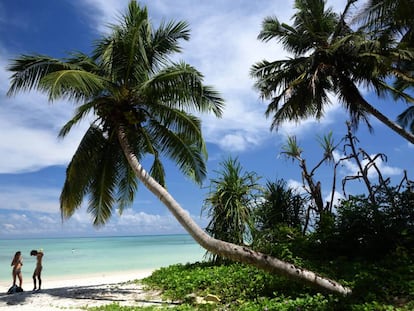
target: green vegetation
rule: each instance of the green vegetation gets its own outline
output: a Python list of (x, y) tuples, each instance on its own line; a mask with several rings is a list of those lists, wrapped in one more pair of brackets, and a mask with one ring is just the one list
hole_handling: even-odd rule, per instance
[[(163, 295), (166, 300), (181, 301), (182, 305), (171, 307), (161, 307), (170, 310), (278, 310), (295, 311), (299, 310), (342, 311), (384, 311), (388, 310), (399, 311), (406, 311), (414, 309), (414, 282), (411, 277), (414, 272), (414, 263), (407, 253), (403, 254), (400, 252), (376, 262), (359, 262), (351, 264), (341, 260), (326, 262), (331, 270), (341, 274), (355, 285), (355, 296), (346, 298), (324, 294), (295, 282), (290, 281), (282, 277), (273, 275), (243, 264), (215, 265), (207, 263), (199, 263), (183, 265), (175, 265), (157, 270), (149, 277), (143, 280), (147, 288), (163, 290)], [(159, 310), (161, 306), (144, 308), (134, 307), (122, 307), (114, 305), (104, 307), (87, 309), (96, 311), (123, 310)], [(211, 294), (220, 297), (220, 302), (212, 304), (195, 304), (191, 294), (201, 297)]]
[[(372, 184), (372, 196), (360, 195), (341, 200), (333, 213), (324, 212), (323, 225), (319, 222), (313, 230), (303, 231), (306, 214), (300, 207), (304, 206), (300, 195), (288, 187), (285, 182), (280, 181), (268, 182), (264, 190), (262, 202), (252, 209), (252, 248), (318, 272), (327, 277), (336, 279), (353, 289), (352, 295), (346, 297), (332, 294), (244, 264), (231, 262), (218, 263), (214, 260), (202, 263), (181, 264), (159, 269), (142, 281), (146, 288), (160, 290), (166, 302), (173, 301), (179, 304), (174, 305), (139, 308), (121, 307), (117, 305), (90, 309), (95, 310), (158, 310), (162, 308), (170, 310), (240, 310), (335, 311), (408, 311), (414, 308), (414, 193), (402, 187), (391, 187), (386, 183), (379, 185)], [(218, 302), (206, 303), (205, 298), (211, 296), (218, 297)]]
[[(361, 83), (381, 97), (389, 93), (396, 99), (407, 101), (411, 106), (414, 99), (404, 90), (413, 85), (412, 74), (412, 64), (413, 57), (413, 38), (404, 44), (398, 44), (401, 37), (390, 31), (374, 32), (367, 31), (366, 25), (351, 24), (350, 11), (357, 0), (349, 0), (341, 13), (337, 13), (327, 6), (325, 0), (295, 0), (295, 10), (291, 25), (282, 22), (273, 16), (265, 18), (258, 38), (265, 42), (274, 41), (281, 43), (286, 51), (290, 52), (293, 56), (280, 60), (264, 60), (252, 66), (251, 75), (256, 80), (255, 85), (263, 98), (270, 101), (265, 115), (272, 118), (272, 129), (277, 129), (286, 120), (298, 122), (309, 117), (323, 118), (326, 106), (331, 102), (329, 95), (334, 95), (348, 112), (350, 121), (355, 129), (361, 123), (366, 123), (370, 129), (369, 116), (373, 116), (396, 133), (414, 144), (414, 136), (411, 131), (407, 132), (394, 121), (389, 119), (369, 103), (358, 88)], [(397, 89), (388, 84), (396, 79), (405, 81)], [(402, 117), (407, 128), (413, 116), (412, 110), (409, 118)], [(414, 25), (412, 16), (405, 16), (406, 21)], [(393, 0), (393, 4), (406, 2)], [(388, 10), (395, 9), (396, 5), (392, 5)], [(384, 9), (383, 15), (390, 14)], [(407, 7), (413, 8), (412, 2)]]
[[(97, 117), (85, 135), (69, 166), (61, 198), (62, 215), (69, 218), (87, 196), (95, 225), (104, 224), (111, 216), (116, 205), (121, 210), (132, 203), (139, 180), (165, 204), (194, 238), (214, 255), (211, 262), (172, 266), (158, 270), (143, 281), (147, 288), (161, 290), (166, 299), (180, 302), (177, 306), (168, 306), (168, 310), (240, 310), (405, 311), (414, 310), (414, 192), (407, 176), (395, 187), (381, 173), (375, 161), (386, 160), (385, 155), (367, 152), (357, 145), (358, 141), (353, 131), (362, 121), (371, 128), (367, 118), (372, 115), (409, 142), (414, 143), (414, 100), (409, 93), (414, 85), (413, 75), (414, 51), (412, 1), (370, 0), (361, 16), (368, 24), (353, 29), (347, 22), (350, 8), (357, 1), (349, 0), (340, 15), (327, 8), (324, 0), (296, 0), (292, 26), (284, 24), (273, 17), (265, 19), (259, 38), (265, 41), (276, 39), (295, 56), (285, 60), (260, 62), (253, 66), (251, 73), (263, 98), (271, 100), (265, 115), (272, 117), (272, 129), (277, 129), (285, 120), (298, 121), (311, 116), (322, 118), (331, 93), (337, 97), (349, 114), (347, 134), (339, 144), (334, 143), (331, 133), (320, 140), (323, 151), (322, 159), (311, 169), (295, 137), (289, 137), (282, 153), (299, 166), (306, 195), (298, 194), (281, 181), (268, 182), (262, 190), (254, 173), (244, 173), (236, 160), (230, 159), (224, 163), (218, 178), (214, 180), (204, 206), (211, 220), (205, 233), (166, 191), (162, 156), (174, 160), (183, 173), (200, 183), (206, 174), (206, 148), (201, 132), (201, 121), (188, 111), (208, 112), (221, 116), (223, 102), (214, 90), (202, 84), (204, 76), (188, 64), (170, 62), (170, 54), (181, 50), (178, 41), (188, 39), (187, 25), (183, 22), (163, 24), (157, 31), (150, 27), (147, 11), (132, 0), (121, 25), (113, 28), (110, 35), (100, 40), (92, 56), (78, 53), (65, 60), (36, 55), (18, 57), (9, 68), (14, 73), (9, 94), (35, 89), (46, 92), (51, 100), (69, 98), (80, 104), (75, 116), (61, 130), (62, 137), (91, 110)], [(367, 102), (358, 88), (362, 83), (380, 95), (390, 94), (409, 103), (409, 107), (393, 122)], [(353, 162), (359, 171), (342, 179), (343, 199), (336, 203), (336, 169), (345, 161)], [(325, 163), (332, 164), (333, 178), (330, 200), (325, 202), (317, 171)], [(123, 307), (114, 304), (88, 310), (157, 310), (162, 307)], [(349, 195), (345, 193), (347, 182), (358, 180), (366, 188), (360, 193)], [(146, 155), (154, 159), (149, 174), (142, 168), (140, 162)], [(201, 304), (196, 298), (219, 297), (214, 304)], [(338, 159), (333, 153), (343, 142), (343, 155)], [(285, 261), (270, 260), (270, 255)], [(249, 236), (249, 248), (244, 243)], [(293, 263), (301, 268), (291, 269)]]
[[(216, 239), (222, 240), (240, 245), (243, 245), (250, 235), (253, 224), (252, 212), (257, 200), (260, 196), (261, 188), (258, 182), (259, 177), (253, 172), (244, 172), (240, 162), (236, 159), (230, 158), (221, 163), (221, 170), (216, 171), (218, 177), (210, 181), (210, 191), (205, 200), (203, 209), (207, 214), (210, 221), (206, 228), (206, 232)], [(218, 263), (225, 261), (225, 258), (207, 252), (213, 262)]]

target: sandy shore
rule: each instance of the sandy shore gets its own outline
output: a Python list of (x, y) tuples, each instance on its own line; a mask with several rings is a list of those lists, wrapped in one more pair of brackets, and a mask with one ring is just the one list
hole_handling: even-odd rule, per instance
[(151, 274), (153, 270), (127, 271), (126, 272), (72, 277), (64, 280), (60, 279), (43, 279), (42, 290), (33, 292), (31, 287), (32, 283), (27, 280), (23, 286), (24, 292), (10, 295), (6, 293), (9, 288), (0, 283), (0, 309), (29, 311), (30, 310), (47, 310), (54, 311), (67, 309), (73, 311), (80, 311), (82, 307), (88, 306), (90, 307), (110, 304), (115, 302), (121, 305), (140, 305), (163, 304), (157, 292), (153, 292), (143, 291), (142, 285), (129, 283), (128, 281), (136, 279), (141, 279)]

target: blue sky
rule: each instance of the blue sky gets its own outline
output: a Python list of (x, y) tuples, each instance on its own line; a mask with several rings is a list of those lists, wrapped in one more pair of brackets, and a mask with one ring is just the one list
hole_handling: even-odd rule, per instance
[[(164, 206), (141, 185), (134, 206), (120, 216), (116, 214), (107, 225), (101, 228), (94, 228), (85, 208), (81, 208), (70, 220), (61, 222), (59, 208), (59, 197), (65, 174), (65, 169), (88, 124), (84, 122), (62, 141), (57, 138), (58, 129), (73, 115), (74, 104), (61, 101), (49, 104), (44, 95), (35, 92), (23, 94), (10, 98), (6, 97), (10, 73), (6, 70), (9, 60), (21, 54), (34, 53), (45, 54), (55, 57), (63, 57), (70, 51), (90, 52), (94, 40), (107, 31), (106, 24), (114, 22), (127, 5), (127, 0), (12, 0), (0, 0), (0, 238), (158, 234), (183, 233), (181, 227)], [(277, 42), (262, 43), (256, 39), (265, 16), (276, 15), (280, 20), (288, 22), (293, 13), (293, 0), (284, 1), (264, 0), (259, 1), (241, 0), (229, 1), (153, 0), (140, 2), (148, 7), (153, 24), (157, 25), (162, 20), (186, 20), (191, 26), (191, 40), (183, 43), (183, 53), (177, 57), (193, 65), (205, 75), (205, 82), (215, 87), (226, 100), (226, 108), (222, 120), (203, 115), (203, 129), (209, 153), (208, 167), (209, 175), (203, 187), (193, 184), (179, 174), (174, 166), (167, 162), (167, 189), (201, 226), (205, 227), (207, 220), (201, 216), (201, 206), (208, 190), (209, 179), (214, 178), (221, 162), (230, 156), (237, 157), (246, 171), (255, 171), (263, 181), (283, 178), (291, 185), (301, 186), (301, 173), (297, 165), (280, 156), (281, 146), (285, 143), (287, 135), (296, 135), (311, 169), (322, 157), (317, 138), (332, 131), (337, 141), (346, 134), (346, 115), (334, 98), (323, 120), (306, 120), (298, 124), (285, 123), (277, 133), (269, 131), (270, 121), (263, 116), (267, 103), (260, 100), (249, 74), (250, 66), (263, 59), (272, 60), (286, 58), (287, 54)], [(362, 124), (357, 133), (361, 147), (370, 154), (385, 153), (389, 161), (378, 163), (385, 175), (398, 184), (405, 168), (412, 172), (413, 162), (412, 156), (413, 146), (371, 117), (374, 133), (370, 135)], [(406, 107), (403, 103), (394, 103), (389, 97), (380, 101), (364, 89), (366, 99), (392, 119)], [(333, 172), (330, 167), (322, 167), (315, 176), (322, 184), (324, 197), (329, 197)], [(352, 162), (346, 162), (339, 168), (339, 177), (351, 174), (356, 170)], [(364, 191), (362, 183), (349, 183), (348, 192), (360, 193)], [(327, 1), (338, 13), (346, 0)], [(340, 180), (336, 187), (340, 193)], [(343, 150), (338, 150), (338, 158)]]

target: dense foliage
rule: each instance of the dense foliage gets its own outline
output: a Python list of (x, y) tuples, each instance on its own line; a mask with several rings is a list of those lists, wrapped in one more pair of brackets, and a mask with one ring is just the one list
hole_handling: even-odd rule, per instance
[[(240, 264), (222, 265), (214, 265), (206, 263), (201, 263), (182, 265), (181, 264), (159, 269), (143, 281), (147, 288), (162, 289), (166, 300), (180, 301), (181, 305), (164, 307), (168, 310), (252, 310), (312, 311), (316, 310), (323, 311), (408, 311), (414, 309), (414, 281), (410, 279), (414, 271), (414, 264), (408, 253), (403, 254), (401, 251), (379, 261), (370, 263), (361, 261), (353, 263), (339, 260), (327, 262), (332, 272), (340, 274), (355, 286), (355, 296), (346, 298), (324, 294), (290, 281), (282, 277), (269, 274), (255, 268)], [(106, 311), (159, 310), (160, 306), (143, 308), (137, 307), (123, 307), (116, 305), (88, 309)], [(209, 294), (216, 295), (221, 301), (213, 304), (195, 304), (193, 296), (204, 297)]]
[(359, 88), (362, 84), (380, 96), (388, 94), (405, 101), (411, 106), (413, 98), (401, 88), (397, 90), (387, 83), (397, 78), (412, 85), (412, 67), (403, 65), (414, 61), (414, 55), (411, 44), (398, 44), (398, 38), (388, 31), (383, 31), (380, 36), (367, 31), (365, 25), (352, 24), (351, 9), (355, 0), (348, 0), (341, 13), (334, 12), (324, 0), (296, 0), (294, 6), (295, 12), (292, 18), (292, 24), (286, 24), (273, 15), (264, 19), (258, 38), (265, 42), (278, 42), (292, 55), (284, 59), (270, 60), (262, 60), (251, 67), (251, 74), (255, 81), (255, 85), (263, 99), (269, 100), (266, 116), (272, 119), (271, 129), (277, 130), (286, 120), (297, 122), (312, 117), (319, 119), (324, 116), (326, 106), (331, 104), (332, 94), (349, 114), (349, 119), (355, 129), (362, 122), (371, 128), (369, 117), (374, 117), (391, 129), (414, 144), (414, 135), (406, 131), (384, 115), (368, 101)]
[[(258, 196), (260, 188), (258, 181), (259, 178), (255, 172), (245, 172), (242, 167), (238, 159), (229, 158), (221, 163), (221, 170), (216, 171), (217, 177), (211, 180), (209, 193), (204, 201), (203, 211), (205, 212), (210, 220), (205, 231), (215, 238), (240, 245), (250, 236), (253, 225), (252, 211)], [(218, 255), (207, 253), (216, 264), (226, 260)]]

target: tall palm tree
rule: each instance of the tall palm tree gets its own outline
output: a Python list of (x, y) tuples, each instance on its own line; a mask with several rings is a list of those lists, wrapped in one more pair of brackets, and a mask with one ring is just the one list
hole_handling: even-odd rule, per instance
[[(170, 59), (170, 54), (181, 51), (179, 40), (188, 40), (189, 32), (187, 24), (183, 22), (162, 23), (157, 30), (152, 28), (146, 7), (142, 8), (134, 1), (130, 1), (127, 12), (113, 28), (111, 34), (98, 41), (91, 57), (82, 53), (75, 53), (62, 60), (40, 55), (24, 55), (14, 60), (9, 68), (13, 72), (9, 95), (34, 89), (47, 93), (50, 101), (60, 98), (67, 98), (79, 104), (74, 117), (59, 131), (62, 138), (89, 113), (96, 117), (86, 132), (67, 169), (66, 178), (60, 199), (62, 218), (70, 217), (81, 205), (84, 198), (88, 198), (88, 210), (94, 217), (94, 225), (103, 225), (111, 216), (116, 206), (121, 211), (133, 202), (139, 179), (167, 207), (180, 223), (202, 247), (223, 257), (251, 264), (269, 271), (283, 274), (338, 293), (347, 294), (350, 290), (333, 281), (319, 276), (314, 273), (234, 244), (214, 239), (198, 226), (188, 214), (174, 199), (165, 188), (165, 174), (161, 159), (165, 157), (172, 159), (183, 173), (200, 183), (206, 174), (205, 162), (206, 150), (202, 136), (200, 120), (190, 112), (210, 112), (220, 117), (224, 103), (216, 91), (202, 83), (203, 77), (195, 68), (183, 62), (173, 63)], [(140, 161), (146, 156), (151, 156), (153, 160), (149, 173), (144, 169)]]
[[(365, 27), (370, 30), (380, 39), (384, 36), (390, 35), (396, 38), (398, 42), (398, 47), (414, 50), (414, 0), (368, 0), (362, 11), (358, 16), (358, 20), (363, 22)], [(401, 76), (397, 76), (394, 85), (398, 90), (414, 89), (414, 62), (411, 60), (408, 61), (397, 58), (394, 61), (397, 66), (406, 72), (411, 73), (410, 77)], [(410, 105), (405, 111), (398, 116), (397, 120), (400, 125), (407, 129), (414, 134), (414, 106)]]
[(412, 51), (397, 48), (391, 37), (373, 38), (360, 29), (354, 31), (347, 24), (345, 20), (351, 6), (356, 0), (349, 0), (342, 15), (338, 15), (330, 9), (325, 9), (325, 0), (295, 0), (296, 12), (293, 17), (293, 25), (282, 24), (277, 18), (271, 17), (266, 18), (258, 38), (264, 41), (276, 40), (282, 43), (285, 49), (294, 54), (293, 58), (274, 61), (260, 61), (251, 68), (251, 74), (256, 80), (255, 85), (263, 98), (271, 100), (266, 112), (266, 116), (273, 116), (272, 129), (277, 129), (284, 120), (298, 121), (308, 117), (322, 118), (326, 107), (330, 102), (327, 93), (334, 93), (349, 113), (352, 124), (356, 128), (361, 121), (366, 123), (371, 128), (368, 117), (373, 116), (410, 142), (414, 144), (414, 135), (404, 130), (404, 128), (388, 118), (369, 103), (358, 89), (359, 85), (363, 85), (375, 91), (377, 95), (382, 96), (391, 93), (398, 98), (413, 102), (414, 99), (407, 94), (390, 86), (387, 82), (390, 77), (397, 76), (411, 79), (410, 74), (395, 66), (393, 59), (398, 58), (411, 62), (414, 58)]
[[(221, 163), (221, 170), (216, 171), (218, 177), (210, 180), (210, 191), (204, 202), (203, 210), (207, 211), (210, 221), (206, 230), (212, 237), (225, 241), (240, 245), (244, 244), (245, 240), (251, 233), (253, 226), (252, 212), (253, 208), (256, 204), (261, 192), (261, 188), (258, 182), (259, 178), (255, 172), (244, 172), (239, 160), (230, 158)], [(222, 258), (213, 254), (212, 259), (216, 263), (221, 261)]]

